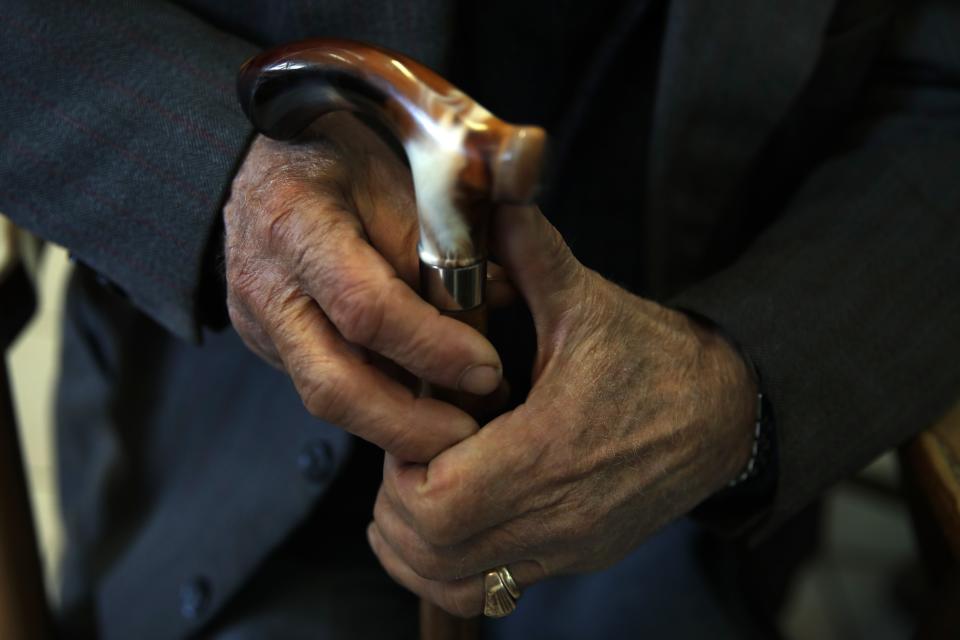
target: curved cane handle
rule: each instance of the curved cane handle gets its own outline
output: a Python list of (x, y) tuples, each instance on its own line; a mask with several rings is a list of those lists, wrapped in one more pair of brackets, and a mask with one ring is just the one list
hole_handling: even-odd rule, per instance
[(435, 73), (407, 57), (366, 44), (344, 40), (314, 39), (279, 47), (256, 56), (243, 65), (237, 84), (241, 106), (255, 127), (270, 138), (289, 139), (298, 135), (320, 116), (336, 110), (358, 111), (374, 116), (391, 129), (405, 148), (413, 175), (421, 223), (421, 259), (438, 267), (462, 267), (486, 258), (485, 237), (491, 203), (525, 204), (531, 201), (537, 192), (545, 142), (544, 130), (533, 126), (516, 126), (503, 122)]

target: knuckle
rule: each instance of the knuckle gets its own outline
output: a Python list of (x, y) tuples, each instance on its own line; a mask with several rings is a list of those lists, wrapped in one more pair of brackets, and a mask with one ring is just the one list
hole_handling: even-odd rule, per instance
[(287, 202), (284, 206), (280, 207), (270, 218), (264, 230), (267, 247), (274, 253), (285, 253), (289, 248), (298, 246), (302, 233), (302, 225), (295, 206), (292, 202)]
[(381, 444), (382, 448), (401, 459), (411, 462), (427, 462), (435, 451), (429, 444), (429, 430), (418, 428), (407, 411), (390, 415), (388, 424), (384, 425), (386, 434)]
[(454, 546), (464, 541), (469, 535), (469, 515), (472, 503), (464, 492), (459, 489), (461, 479), (458, 473), (450, 471), (449, 467), (431, 464), (429, 486), (421, 487), (415, 500), (409, 500), (407, 507), (418, 526), (418, 531), (425, 540), (432, 545), (440, 547)]
[(555, 526), (554, 537), (558, 540), (574, 545), (584, 544), (590, 539), (596, 525), (600, 520), (600, 513), (591, 513), (592, 509), (574, 506)]
[(275, 255), (296, 257), (305, 245), (311, 245), (307, 238), (322, 239), (345, 226), (341, 217), (336, 213), (341, 210), (336, 206), (336, 202), (315, 185), (307, 188), (297, 181), (280, 181), (272, 184), (270, 194), (265, 198), (259, 231), (263, 243), (270, 252)]
[[(308, 412), (315, 417), (340, 425), (345, 419), (346, 398), (348, 394), (346, 381), (329, 368), (316, 362), (310, 365), (299, 364), (294, 366), (299, 370), (290, 372), (293, 377), (302, 381), (297, 385), (304, 405)], [(302, 370), (309, 368), (308, 372)]]
[(419, 545), (414, 545), (407, 548), (404, 559), (413, 570), (423, 578), (436, 581), (447, 579), (451, 573), (443, 560), (429, 550)]
[(448, 562), (433, 548), (404, 525), (398, 524), (396, 517), (391, 514), (382, 490), (374, 505), (374, 520), (380, 526), (381, 534), (392, 541), (393, 547), (402, 560), (418, 575), (429, 580), (443, 580), (450, 579), (453, 573), (450, 569)]
[(416, 450), (416, 446), (412, 442), (414, 433), (409, 424), (402, 420), (396, 420), (392, 425), (382, 444), (384, 450), (404, 460), (408, 460), (410, 452)]
[(229, 264), (226, 271), (227, 293), (227, 311), (232, 323), (240, 332), (244, 327), (265, 331), (268, 326), (283, 317), (281, 311), (287, 308), (291, 302), (300, 297), (300, 292), (283, 278), (282, 274), (262, 263), (248, 261), (244, 264)]
[(384, 318), (383, 298), (369, 281), (357, 280), (342, 287), (332, 300), (330, 312), (331, 319), (348, 341), (364, 345), (368, 345), (376, 341), (381, 332)]
[(226, 279), (228, 291), (228, 303), (233, 298), (242, 301), (250, 301), (255, 299), (263, 285), (263, 278), (259, 270), (253, 269), (246, 265), (239, 264), (231, 259), (227, 264), (226, 273)]
[(464, 536), (461, 520), (453, 510), (440, 501), (430, 501), (419, 521), (421, 534), (425, 541), (434, 546), (451, 546), (463, 541)]
[(301, 216), (297, 221), (296, 228), (289, 231), (289, 241), (276, 248), (282, 255), (287, 257), (290, 268), (301, 280), (322, 282), (331, 275), (335, 275), (336, 271), (328, 266), (337, 262), (324, 259), (331, 254), (330, 248), (343, 244), (355, 231), (338, 216), (333, 213), (330, 207), (314, 201), (310, 205), (311, 214), (306, 220)]
[(462, 368), (457, 362), (455, 367), (450, 367), (454, 355), (453, 350), (441, 352), (433, 348), (437, 341), (437, 337), (434, 331), (436, 327), (428, 323), (422, 323), (411, 333), (405, 336), (402, 342), (394, 345), (394, 360), (405, 363), (414, 363), (424, 374), (438, 371), (448, 368), (453, 368), (458, 371)]

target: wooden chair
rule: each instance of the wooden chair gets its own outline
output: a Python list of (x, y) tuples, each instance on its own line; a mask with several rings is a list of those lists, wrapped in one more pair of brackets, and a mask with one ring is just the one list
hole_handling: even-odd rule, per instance
[(931, 587), (935, 595), (925, 608), (917, 636), (921, 638), (960, 637), (960, 402), (939, 421), (919, 434), (900, 450), (902, 474), (915, 531), (919, 554)]
[(6, 350), (32, 315), (35, 308), (33, 289), (19, 255), (13, 228), (0, 217), (0, 331), (0, 639), (31, 640), (52, 637), (52, 626), (47, 604), (36, 534), (34, 527), (25, 472), (6, 367)]

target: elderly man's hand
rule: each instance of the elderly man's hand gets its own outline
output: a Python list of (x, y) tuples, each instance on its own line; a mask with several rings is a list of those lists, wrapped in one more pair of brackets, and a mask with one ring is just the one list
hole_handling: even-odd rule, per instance
[(746, 365), (724, 339), (685, 316), (624, 291), (578, 263), (557, 232), (534, 208), (500, 211), (495, 227), (506, 269), (532, 310), (539, 341), (533, 388), (526, 402), (424, 465), (405, 463), (387, 455), (382, 485), (367, 536), (385, 569), (401, 584), (454, 614), (472, 616), (482, 612), (483, 572), (506, 564), (522, 588), (551, 575), (597, 570), (618, 561), (661, 526), (684, 513), (732, 479), (750, 458), (756, 389)]
[(310, 413), (341, 426), (405, 460), (425, 461), (474, 432), (478, 425), (468, 414), (438, 400), (417, 398), (411, 390), (383, 372), (381, 363), (389, 361), (437, 385), (484, 395), (497, 389), (502, 365), (493, 346), (475, 330), (440, 314), (416, 295), (418, 220), (409, 170), (376, 134), (350, 115), (340, 113), (319, 120), (309, 140), (291, 145), (257, 137), (236, 177), (225, 211), (228, 307), (232, 323), (247, 345), (270, 363), (287, 370)]

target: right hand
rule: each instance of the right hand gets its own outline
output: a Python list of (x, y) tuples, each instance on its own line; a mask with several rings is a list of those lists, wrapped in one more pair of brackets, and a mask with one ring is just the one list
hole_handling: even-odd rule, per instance
[(308, 140), (286, 144), (257, 136), (235, 178), (225, 209), (227, 300), (231, 321), (246, 344), (266, 361), (288, 372), (310, 414), (338, 425), (405, 461), (424, 462), (475, 432), (479, 426), (468, 414), (439, 400), (419, 397), (372, 362), (380, 355), (433, 384), (483, 395), (495, 391), (500, 383), (502, 367), (496, 350), (479, 332), (440, 313), (416, 295), (418, 219), (410, 174), (403, 162), (372, 130), (348, 114), (331, 114), (315, 123)]

